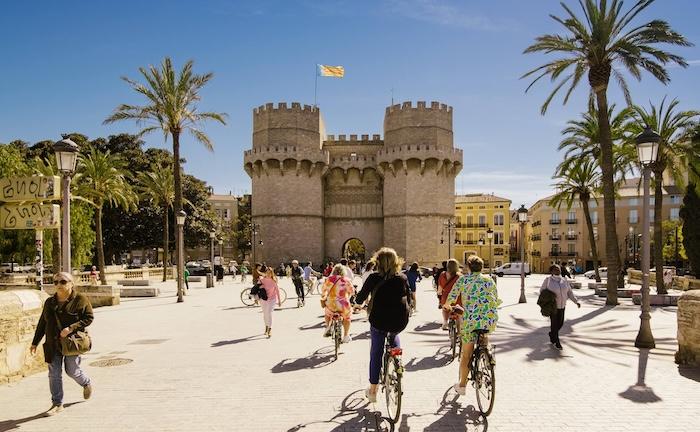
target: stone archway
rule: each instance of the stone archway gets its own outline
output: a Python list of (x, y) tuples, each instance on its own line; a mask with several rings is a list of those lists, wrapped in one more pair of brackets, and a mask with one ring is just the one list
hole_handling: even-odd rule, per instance
[(344, 242), (342, 248), (341, 252), (341, 256), (348, 259), (353, 259), (357, 261), (365, 261), (367, 251), (364, 244), (360, 239), (356, 238), (350, 238)]

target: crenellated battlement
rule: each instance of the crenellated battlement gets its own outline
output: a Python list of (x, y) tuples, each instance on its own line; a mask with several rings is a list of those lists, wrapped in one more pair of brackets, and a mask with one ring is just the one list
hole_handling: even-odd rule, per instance
[(269, 103), (265, 104), (253, 109), (253, 114), (257, 115), (265, 113), (304, 113), (302, 112), (310, 113), (319, 111), (318, 107), (316, 107), (309, 105), (303, 105), (298, 102), (292, 102), (290, 107), (286, 102), (280, 102), (276, 105), (273, 103)]
[(349, 135), (341, 134), (339, 135), (327, 135), (324, 145), (334, 146), (353, 145), (351, 146), (364, 145), (383, 145), (383, 140), (381, 139), (381, 135), (377, 134), (370, 135), (366, 134), (359, 135), (359, 140), (358, 135), (354, 134)]
[(386, 114), (388, 115), (394, 113), (405, 111), (431, 111), (429, 112), (441, 111), (447, 113), (452, 113), (452, 107), (441, 103), (437, 101), (431, 101), (429, 107), (425, 101), (417, 101), (414, 108), (412, 101), (406, 101), (401, 104), (397, 104), (390, 106), (386, 108)]

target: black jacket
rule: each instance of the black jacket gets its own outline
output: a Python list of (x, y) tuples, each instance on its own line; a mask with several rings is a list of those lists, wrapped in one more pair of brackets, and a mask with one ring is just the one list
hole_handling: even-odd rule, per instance
[(63, 328), (68, 327), (74, 332), (79, 330), (83, 330), (92, 323), (94, 317), (92, 307), (86, 296), (73, 290), (64, 304), (59, 308), (56, 294), (46, 300), (38, 323), (32, 343), (36, 347), (45, 335), (46, 341), (43, 346), (46, 363), (51, 362), (55, 353), (60, 353), (59, 335), (62, 328), (59, 328), (54, 311), (56, 311)]
[(557, 310), (556, 295), (555, 293), (545, 288), (540, 294), (537, 303), (540, 306), (542, 315), (548, 317), (552, 316)]
[(363, 303), (371, 294), (375, 287), (384, 282), (382, 286), (378, 288), (372, 300), (372, 307), (369, 316), (369, 320), (372, 326), (380, 330), (388, 332), (397, 333), (403, 330), (406, 326), (408, 322), (408, 307), (410, 299), (410, 293), (406, 277), (402, 274), (398, 274), (386, 280), (378, 273), (373, 273), (366, 280), (361, 290), (357, 295), (355, 302), (359, 304)]

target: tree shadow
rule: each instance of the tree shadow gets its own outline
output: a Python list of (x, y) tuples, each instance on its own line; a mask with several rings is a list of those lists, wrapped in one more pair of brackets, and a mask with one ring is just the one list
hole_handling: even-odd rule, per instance
[(429, 356), (419, 359), (414, 357), (407, 362), (404, 366), (405, 370), (410, 371), (416, 371), (442, 367), (448, 365), (453, 361), (449, 346), (444, 346), (439, 348), (433, 356)]
[(334, 347), (325, 347), (317, 350), (308, 356), (295, 359), (284, 359), (270, 369), (272, 373), (278, 373), (291, 372), (304, 369), (314, 369), (328, 366), (334, 362)]
[(466, 431), (472, 430), (484, 432), (488, 430), (488, 422), (486, 417), (472, 405), (464, 407), (458, 401), (459, 395), (450, 387), (444, 392), (439, 409), (434, 413), (440, 417), (437, 420), (423, 429), (425, 431), (432, 431), (436, 432), (445, 430)]
[(625, 391), (618, 395), (635, 403), (654, 403), (663, 400), (658, 396), (656, 395), (651, 387), (646, 386), (645, 381), (646, 368), (649, 354), (649, 349), (639, 349), (638, 371), (636, 384), (632, 385)]
[(257, 335), (253, 336), (231, 340), (224, 340), (212, 343), (211, 348), (224, 346), (228, 345), (232, 345), (244, 342), (266, 339), (264, 335)]
[(296, 432), (317, 426), (315, 430), (319, 430), (318, 427), (324, 427), (324, 430), (335, 432), (385, 431), (377, 417), (377, 414), (369, 409), (369, 404), (364, 397), (363, 390), (357, 390), (346, 396), (341, 403), (339, 412), (329, 419), (298, 424), (286, 430), (289, 432)]
[(368, 329), (367, 331), (360, 333), (352, 337), (353, 340), (369, 340), (371, 337), (370, 331)]

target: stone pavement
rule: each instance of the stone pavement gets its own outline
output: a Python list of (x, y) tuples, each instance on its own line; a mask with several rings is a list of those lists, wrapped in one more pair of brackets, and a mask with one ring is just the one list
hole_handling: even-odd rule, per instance
[[(378, 419), (374, 412), (384, 410), (384, 403), (369, 404), (362, 398), (367, 382), (369, 341), (367, 320), (359, 314), (352, 324), (353, 342), (343, 346), (339, 361), (332, 362), (330, 340), (322, 338), (321, 317), (317, 294), (308, 298), (307, 307), (297, 310), (290, 280), (282, 281), (291, 299), (274, 313), (272, 339), (262, 338), (264, 326), (259, 309), (243, 307), (238, 296), (243, 285), (229, 281), (210, 290), (194, 283), (183, 304), (176, 304), (172, 282), (165, 285), (162, 297), (146, 299), (123, 299), (121, 306), (97, 308), (95, 323), (90, 327), (95, 349), (84, 357), (83, 365), (95, 384), (93, 399), (83, 402), (80, 388), (66, 377), (66, 411), (53, 418), (39, 417), (51, 404), (45, 371), (0, 388), (0, 432), (9, 431), (362, 431), (391, 430), (387, 423)], [(487, 420), (478, 415), (473, 390), (458, 399), (450, 388), (457, 376), (457, 363), (447, 360), (447, 336), (437, 324), (439, 314), (431, 284), (424, 280), (419, 287), (419, 310), (401, 336), (406, 366), (404, 405), (397, 431), (686, 431), (697, 430), (697, 403), (700, 392), (700, 371), (681, 370), (672, 362), (676, 346), (676, 309), (671, 307), (653, 310), (652, 326), (658, 347), (647, 354), (632, 347), (638, 326), (639, 309), (626, 299), (621, 306), (609, 308), (589, 290), (576, 291), (584, 303), (581, 309), (569, 304), (562, 340), (565, 350), (556, 352), (547, 342), (548, 321), (540, 316), (536, 303), (536, 290), (543, 277), (534, 275), (527, 279), (527, 304), (518, 304), (519, 278), (500, 278), (499, 291), (503, 301), (499, 328), (492, 338), (497, 358), (497, 393), (494, 411)], [(100, 367), (97, 362), (117, 364), (122, 359), (132, 360), (128, 364)]]

